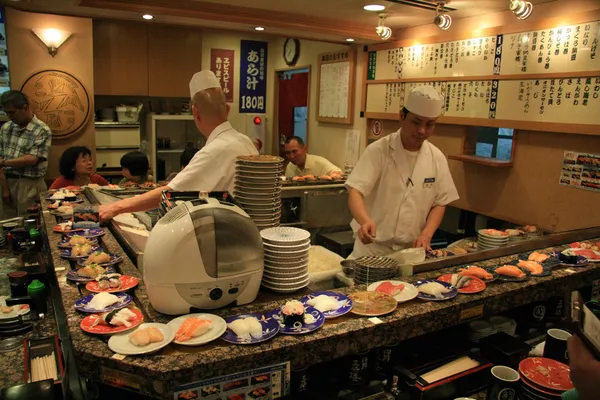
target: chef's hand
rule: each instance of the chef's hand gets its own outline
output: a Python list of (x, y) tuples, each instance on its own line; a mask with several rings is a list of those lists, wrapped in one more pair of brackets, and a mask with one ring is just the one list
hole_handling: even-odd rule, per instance
[(361, 225), (358, 231), (359, 238), (363, 244), (368, 244), (373, 243), (376, 237), (376, 225), (371, 221), (369, 221), (362, 225)]
[(578, 392), (580, 400), (593, 400), (598, 398), (597, 394), (600, 390), (600, 362), (596, 360), (592, 354), (588, 351), (585, 345), (577, 336), (574, 335), (569, 338), (568, 343), (569, 362), (570, 370), (570, 376)]
[(415, 241), (413, 245), (413, 247), (417, 248), (422, 247), (426, 249), (424, 250), (431, 250), (431, 245), (430, 245), (432, 237), (422, 233)]
[(99, 206), (99, 210), (100, 222), (107, 222), (118, 214), (118, 213), (111, 204), (107, 204), (105, 205), (101, 205)]

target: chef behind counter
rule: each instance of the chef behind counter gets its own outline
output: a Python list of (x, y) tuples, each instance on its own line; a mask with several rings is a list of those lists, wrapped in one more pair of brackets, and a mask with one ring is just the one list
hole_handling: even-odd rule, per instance
[(317, 178), (321, 176), (328, 176), (337, 173), (341, 174), (342, 170), (323, 157), (307, 153), (307, 147), (304, 142), (300, 137), (294, 136), (286, 140), (285, 145), (285, 154), (289, 161), (290, 161), (286, 168), (285, 175), (288, 178), (293, 178), (297, 176), (302, 176), (311, 175)]

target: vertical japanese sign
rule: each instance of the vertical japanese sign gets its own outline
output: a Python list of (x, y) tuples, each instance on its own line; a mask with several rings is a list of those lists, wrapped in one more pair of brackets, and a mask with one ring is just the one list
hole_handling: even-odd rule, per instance
[(0, 7), (0, 94), (10, 90), (10, 83), (8, 65), (8, 55), (6, 39), (5, 18), (5, 12), (4, 8)]
[(234, 50), (220, 49), (211, 49), (211, 71), (214, 72), (220, 83), (227, 102), (233, 102), (233, 96), (234, 88), (233, 90), (234, 74)]
[(265, 113), (266, 109), (266, 90), (267, 68), (267, 42), (241, 40), (241, 47), (240, 62), (241, 66), (240, 71), (239, 108), (239, 113)]
[(377, 52), (373, 51), (370, 51), (368, 55), (368, 72), (367, 79), (370, 80), (375, 80), (376, 78), (376, 68)]

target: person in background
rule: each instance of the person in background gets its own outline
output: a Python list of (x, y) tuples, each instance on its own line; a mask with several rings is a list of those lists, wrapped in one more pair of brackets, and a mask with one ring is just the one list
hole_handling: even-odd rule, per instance
[(307, 153), (307, 147), (304, 142), (300, 137), (294, 136), (286, 140), (284, 147), (286, 156), (290, 162), (287, 166), (285, 173), (286, 177), (291, 178), (297, 176), (312, 175), (316, 177), (325, 175), (329, 175), (333, 172), (342, 172), (342, 170), (323, 157), (318, 156)]
[(570, 370), (570, 377), (577, 391), (576, 395), (568, 398), (577, 398), (580, 400), (594, 400), (598, 399), (600, 390), (600, 362), (594, 358), (593, 354), (587, 349), (585, 344), (576, 335), (572, 335), (568, 341), (569, 364)]
[(122, 168), (122, 173), (124, 177), (119, 183), (120, 186), (129, 182), (140, 184), (153, 181), (153, 177), (148, 174), (149, 166), (149, 162), (147, 157), (143, 152), (138, 151), (127, 152), (121, 159), (120, 164)]
[[(182, 153), (180, 157), (180, 170), (182, 171), (190, 162), (194, 156), (199, 150), (200, 149), (194, 148), (186, 148)], [(177, 175), (178, 173), (176, 172), (172, 172), (166, 179), (167, 183), (174, 179)]]
[(70, 186), (84, 186), (90, 184), (96, 184), (102, 186), (106, 186), (110, 183), (101, 176), (94, 173), (94, 167), (91, 152), (87, 147), (81, 146), (75, 146), (67, 148), (60, 157), (59, 166), (59, 171), (61, 175), (51, 184), (50, 189), (58, 189)]
[(123, 212), (144, 211), (159, 207), (162, 192), (166, 190), (211, 192), (212, 191), (224, 191), (233, 192), (235, 171), (235, 164), (238, 156), (259, 154), (249, 137), (235, 130), (228, 121), (229, 106), (222, 91), (220, 82), (212, 71), (204, 70), (195, 74), (190, 81), (190, 92), (194, 122), (200, 133), (207, 138), (206, 145), (196, 153), (188, 165), (166, 186), (157, 188), (139, 196), (129, 198), (113, 203), (100, 206), (99, 211), (101, 220), (106, 221)]
[(369, 145), (346, 182), (349, 193), (349, 207), (354, 218), (351, 226), (357, 235), (351, 257), (355, 258), (368, 255), (386, 255), (410, 247), (423, 247), (429, 250), (432, 237), (443, 219), (446, 205), (459, 198), (445, 157), (439, 149), (426, 140), (433, 134), (436, 121), (442, 111), (443, 99), (432, 86), (419, 86), (409, 93), (405, 106), (400, 113), (401, 129)]
[(47, 161), (52, 135), (50, 128), (33, 114), (26, 96), (20, 91), (11, 90), (2, 94), (0, 102), (10, 120), (0, 128), (0, 185), (2, 189), (3, 211), (3, 217), (20, 216), (25, 215), (27, 208), (33, 204), (47, 188), (44, 179), (47, 169)]

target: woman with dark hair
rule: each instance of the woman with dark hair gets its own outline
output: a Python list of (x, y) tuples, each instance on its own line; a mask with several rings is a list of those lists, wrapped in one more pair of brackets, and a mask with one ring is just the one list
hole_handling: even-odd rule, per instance
[(62, 175), (54, 181), (49, 189), (57, 189), (70, 186), (84, 186), (90, 184), (95, 184), (105, 186), (109, 184), (103, 177), (94, 173), (94, 167), (91, 152), (87, 147), (81, 146), (75, 146), (67, 149), (61, 156), (59, 163), (59, 171)]
[(121, 185), (130, 182), (138, 184), (142, 184), (153, 181), (153, 176), (148, 175), (149, 163), (147, 156), (143, 152), (137, 151), (133, 151), (128, 153), (127, 153), (121, 158), (120, 162), (122, 169), (122, 175), (125, 177), (118, 183)]

